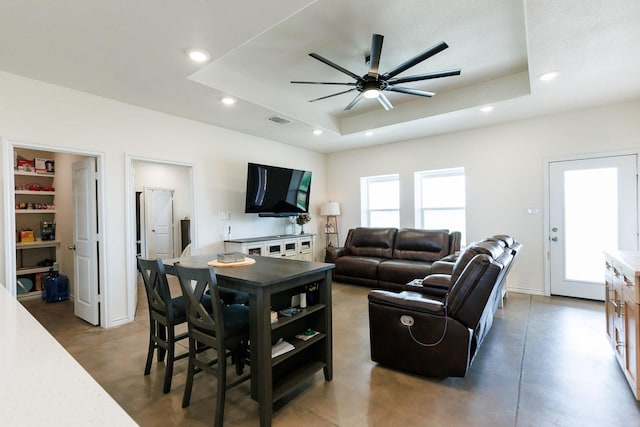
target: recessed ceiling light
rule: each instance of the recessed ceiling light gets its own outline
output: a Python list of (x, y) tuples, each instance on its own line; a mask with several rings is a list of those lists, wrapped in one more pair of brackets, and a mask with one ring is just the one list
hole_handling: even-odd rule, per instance
[(322, 134), (323, 132), (323, 131), (319, 129), (315, 129), (314, 131), (313, 129), (313, 134), (317, 136)]
[(552, 80), (557, 77), (559, 73), (556, 71), (552, 71), (542, 74), (539, 78), (539, 80), (544, 81), (548, 81)]
[(236, 99), (231, 97), (223, 97), (221, 100), (222, 103), (226, 105), (232, 105), (236, 103)]
[(186, 52), (190, 59), (196, 62), (201, 63), (208, 61), (210, 58), (210, 54), (204, 50), (191, 48), (186, 50)]
[(487, 105), (489, 106), (485, 106), (481, 108), (480, 107), (480, 111), (487, 113), (493, 110), (494, 108), (493, 106)]
[(372, 131), (367, 131), (363, 133), (365, 134), (363, 135), (367, 136), (371, 136), (375, 133)]

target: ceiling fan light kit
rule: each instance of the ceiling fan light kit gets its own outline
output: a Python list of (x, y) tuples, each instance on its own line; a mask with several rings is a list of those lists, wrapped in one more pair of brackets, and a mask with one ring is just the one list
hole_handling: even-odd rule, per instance
[(344, 109), (349, 110), (359, 102), (363, 97), (369, 99), (377, 99), (387, 111), (394, 107), (383, 92), (388, 91), (430, 98), (436, 93), (399, 86), (399, 84), (460, 75), (461, 70), (459, 69), (394, 78), (399, 74), (435, 55), (449, 46), (443, 41), (388, 71), (380, 75), (378, 71), (384, 36), (373, 33), (372, 38), (370, 54), (366, 56), (365, 60), (369, 66), (367, 74), (360, 76), (323, 57), (316, 53), (310, 53), (309, 56), (353, 78), (356, 82), (323, 82), (301, 81), (291, 81), (292, 84), (309, 84), (332, 85), (353, 86), (352, 88), (336, 93), (310, 100), (309, 102), (314, 102), (355, 91), (359, 93)]

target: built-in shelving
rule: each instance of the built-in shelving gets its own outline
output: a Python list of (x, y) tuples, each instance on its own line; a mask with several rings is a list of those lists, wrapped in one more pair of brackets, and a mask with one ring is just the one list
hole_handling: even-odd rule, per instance
[[(15, 222), (16, 230), (16, 273), (17, 277), (29, 278), (34, 284), (32, 291), (20, 294), (19, 298), (31, 298), (39, 294), (42, 275), (50, 270), (52, 263), (60, 261), (61, 256), (60, 252), (61, 242), (55, 239), (55, 234), (44, 236), (54, 238), (54, 240), (42, 240), (43, 236), (43, 223), (55, 223), (56, 216), (55, 203), (56, 190), (54, 190), (55, 173), (46, 173), (30, 170), (14, 169)], [(16, 149), (17, 159), (32, 159), (38, 155), (28, 150)], [(32, 230), (35, 241), (20, 241), (21, 231)], [(48, 190), (28, 190), (33, 185), (37, 185)], [(37, 209), (33, 207), (42, 205), (51, 207), (48, 209)]]

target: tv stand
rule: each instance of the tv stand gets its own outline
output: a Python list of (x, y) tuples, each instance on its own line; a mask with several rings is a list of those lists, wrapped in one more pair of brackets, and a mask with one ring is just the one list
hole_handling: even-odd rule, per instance
[(289, 234), (285, 235), (281, 235), (225, 240), (224, 243), (226, 252), (241, 252), (250, 255), (266, 256), (280, 258), (301, 260), (308, 261), (314, 261), (314, 234)]

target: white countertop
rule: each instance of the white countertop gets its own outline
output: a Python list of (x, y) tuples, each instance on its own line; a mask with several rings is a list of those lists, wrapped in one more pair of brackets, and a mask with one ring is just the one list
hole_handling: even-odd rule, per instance
[(7, 427), (42, 426), (84, 426), (137, 426), (135, 422), (116, 402), (89, 374), (44, 328), (20, 303), (8, 293), (4, 286), (0, 285), (0, 424)]

